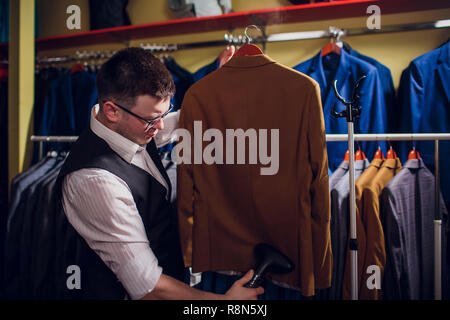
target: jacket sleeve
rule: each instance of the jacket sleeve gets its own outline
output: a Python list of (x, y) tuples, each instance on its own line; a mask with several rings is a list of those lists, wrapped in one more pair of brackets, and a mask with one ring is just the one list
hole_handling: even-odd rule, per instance
[[(424, 102), (423, 93), (423, 81), (421, 72), (414, 63), (411, 63), (409, 67), (403, 71), (401, 78), (398, 92), (400, 109), (398, 115), (398, 124), (400, 133), (415, 133), (420, 132), (419, 126), (421, 122), (422, 114), (423, 110), (421, 109), (428, 107)], [(399, 155), (402, 159), (406, 159), (411, 148), (411, 142), (399, 142)]]
[(332, 259), (332, 255), (330, 229), (330, 200), (328, 176), (328, 162), (326, 146), (325, 127), (319, 86), (316, 82), (314, 89), (311, 93), (308, 103), (310, 108), (309, 109), (308, 145), (310, 157), (310, 163), (312, 171), (312, 179), (310, 188), (311, 202), (311, 213), (312, 235), (314, 258), (315, 282), (315, 288), (320, 289), (331, 287)]
[[(181, 246), (183, 253), (184, 262), (186, 267), (192, 266), (192, 234), (194, 219), (194, 190), (193, 167), (192, 161), (185, 161), (190, 158), (191, 150), (193, 150), (192, 141), (183, 141), (179, 139), (175, 151), (180, 152), (181, 147), (184, 154), (181, 155), (183, 159), (178, 158), (177, 173), (177, 191), (178, 209), (179, 227)], [(192, 104), (196, 102), (191, 96), (190, 92), (187, 92), (183, 102), (183, 106), (180, 113), (179, 122), (179, 128), (186, 130), (192, 138), (193, 136), (193, 119), (191, 115)], [(176, 156), (180, 157), (180, 153)], [(186, 137), (181, 138), (186, 140)]]
[[(366, 230), (366, 244), (364, 264), (361, 271), (362, 277), (360, 286), (361, 290), (359, 294), (360, 299), (365, 300), (380, 300), (382, 296), (381, 286), (381, 280), (383, 277), (386, 261), (385, 243), (383, 229), (380, 219), (380, 206), (378, 193), (372, 188), (367, 188), (363, 190), (364, 208), (364, 214)], [(375, 265), (378, 266), (380, 270), (380, 278), (373, 278), (370, 267)], [(369, 288), (369, 284), (367, 282), (375, 286)], [(380, 282), (375, 283), (375, 281), (380, 281)]]
[(386, 299), (403, 299), (407, 298), (404, 292), (408, 288), (403, 288), (401, 280), (404, 276), (403, 271), (405, 267), (404, 260), (404, 253), (403, 248), (407, 247), (404, 241), (405, 237), (398, 221), (399, 217), (396, 207), (396, 202), (391, 192), (386, 188), (382, 191), (381, 198), (381, 214), (386, 240), (386, 263), (384, 275), (382, 282), (383, 298)]

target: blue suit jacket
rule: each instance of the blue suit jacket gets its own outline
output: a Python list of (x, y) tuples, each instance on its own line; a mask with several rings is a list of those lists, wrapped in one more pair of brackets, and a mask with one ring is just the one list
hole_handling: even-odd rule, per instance
[[(367, 77), (361, 84), (359, 92), (360, 97), (359, 101), (362, 108), (361, 116), (355, 122), (355, 133), (386, 133), (386, 109), (383, 88), (376, 68), (368, 63), (350, 55), (343, 50), (340, 55), (330, 54), (322, 58), (320, 52), (314, 57), (294, 67), (294, 69), (308, 75), (317, 81), (320, 85), (326, 132), (328, 134), (347, 134), (347, 125), (346, 120), (342, 118), (336, 119), (330, 113), (333, 108), (340, 113), (345, 107), (336, 98), (332, 88), (334, 80), (337, 79), (337, 88), (340, 94), (347, 99), (351, 99), (353, 88), (359, 78), (363, 75)], [(327, 142), (327, 149), (329, 162), (329, 166), (333, 172), (341, 163), (347, 149), (347, 143), (343, 142)], [(372, 158), (378, 147), (377, 142), (361, 142), (360, 144), (362, 149), (368, 158)], [(381, 150), (386, 151), (386, 146), (385, 142), (380, 142)]]
[[(400, 132), (411, 133), (450, 133), (450, 44), (449, 42), (442, 46), (413, 60), (407, 69), (403, 72), (399, 89), (399, 97), (401, 109), (399, 121)], [(450, 167), (446, 164), (450, 156), (450, 141), (440, 141), (440, 158), (441, 170), (440, 175), (442, 192), (446, 202), (450, 203)], [(434, 167), (434, 141), (416, 141), (416, 147), (427, 166), (433, 171)], [(406, 142), (401, 144), (400, 149), (400, 155), (404, 161), (407, 157), (408, 153), (412, 147), (412, 142)]]
[(370, 57), (364, 55), (344, 44), (344, 47), (350, 55), (351, 55), (370, 64), (376, 68), (380, 79), (384, 94), (386, 107), (387, 129), (388, 132), (394, 132), (398, 129), (395, 124), (395, 117), (396, 113), (395, 106), (395, 90), (391, 73), (390, 69), (381, 63), (374, 59)]
[(95, 85), (95, 75), (84, 71), (80, 71), (73, 74), (67, 73), (61, 74), (50, 86), (49, 95), (45, 102), (40, 135), (79, 135), (83, 130), (89, 126), (90, 111), (92, 107), (97, 101), (97, 93)]
[[(56, 135), (57, 136), (75, 136), (80, 135), (83, 130), (89, 126), (90, 113), (92, 106), (96, 104), (98, 98), (95, 83), (95, 75), (86, 71), (79, 71), (73, 74), (69, 72), (63, 73), (55, 80), (50, 85), (49, 93), (45, 101), (39, 135), (48, 136)], [(44, 145), (44, 152), (51, 149), (56, 150), (69, 150), (72, 144), (66, 143), (48, 143)]]
[(219, 60), (217, 57), (214, 61), (207, 65), (197, 70), (193, 75), (194, 82), (196, 82), (201, 79), (203, 78), (210, 73), (218, 69), (219, 67)]

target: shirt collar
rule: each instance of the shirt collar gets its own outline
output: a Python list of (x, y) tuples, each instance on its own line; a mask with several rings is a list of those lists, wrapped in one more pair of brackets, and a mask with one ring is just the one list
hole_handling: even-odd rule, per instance
[(110, 148), (126, 161), (129, 163), (131, 163), (136, 153), (142, 151), (145, 147), (139, 145), (135, 143), (116, 132), (108, 128), (95, 118), (99, 111), (99, 106), (97, 103), (92, 109), (91, 113), (90, 126), (91, 130), (99, 137), (106, 141)]
[(371, 166), (375, 167), (379, 169), (383, 163), (383, 160), (381, 159), (377, 159), (375, 158), (371, 161), (370, 166)]
[(419, 159), (411, 159), (407, 160), (407, 161), (404, 165), (404, 167), (411, 169), (420, 169), (425, 167), (424, 164), (423, 160), (421, 158)]
[(394, 159), (386, 159), (383, 163), (382, 167), (386, 167), (392, 169), (398, 169), (402, 167), (400, 159), (398, 157)]

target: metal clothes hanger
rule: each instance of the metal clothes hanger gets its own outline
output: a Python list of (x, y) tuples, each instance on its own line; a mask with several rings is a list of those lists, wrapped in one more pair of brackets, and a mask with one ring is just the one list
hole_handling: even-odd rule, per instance
[(257, 46), (253, 44), (249, 43), (253, 40), (248, 36), (247, 32), (248, 28), (253, 27), (262, 32), (260, 28), (255, 25), (250, 25), (245, 28), (244, 33), (244, 34), (247, 39), (247, 43), (244, 45), (238, 50), (237, 51), (234, 56), (250, 56), (259, 55), (263, 54), (262, 50)]

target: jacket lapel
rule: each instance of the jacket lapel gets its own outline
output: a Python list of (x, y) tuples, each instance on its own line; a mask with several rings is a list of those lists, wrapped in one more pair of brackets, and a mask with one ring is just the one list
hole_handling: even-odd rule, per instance
[[(340, 94), (345, 95), (345, 91), (344, 88), (346, 84), (348, 78), (350, 74), (350, 71), (348, 67), (348, 60), (347, 53), (345, 53), (345, 50), (341, 50), (340, 60), (338, 68), (336, 71), (334, 79), (338, 81), (337, 82), (337, 89)], [(341, 102), (338, 101), (335, 95), (333, 88), (334, 84), (334, 80), (332, 83), (328, 84), (329, 88), (325, 103), (325, 107), (324, 112), (330, 113), (330, 112), (334, 106), (336, 111), (341, 112), (344, 108)], [(347, 99), (352, 99), (349, 97), (343, 96)]]

